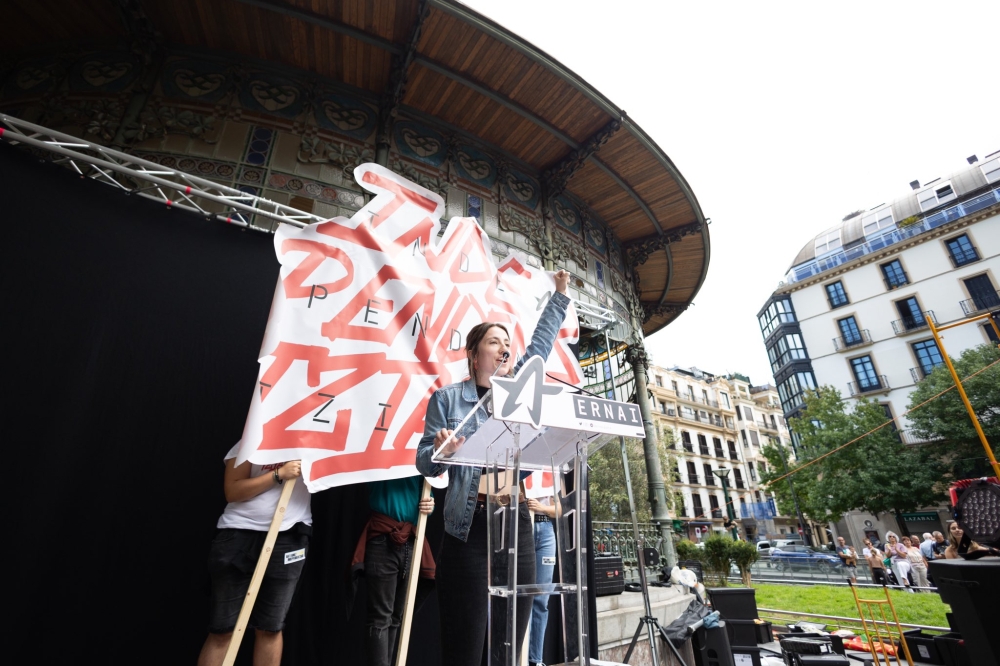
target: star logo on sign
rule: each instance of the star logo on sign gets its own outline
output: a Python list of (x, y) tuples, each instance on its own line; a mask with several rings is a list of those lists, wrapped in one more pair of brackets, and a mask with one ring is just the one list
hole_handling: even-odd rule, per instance
[(533, 390), (531, 404), (527, 408), (531, 423), (537, 429), (540, 425), (540, 420), (543, 395), (556, 395), (562, 392), (562, 387), (544, 384), (544, 363), (541, 357), (534, 356), (522, 366), (516, 378), (492, 378), (495, 400), (498, 395), (496, 390), (500, 390), (505, 394), (503, 402), (499, 409), (500, 418), (506, 418), (510, 416), (522, 405), (521, 397), (526, 387), (531, 386)]

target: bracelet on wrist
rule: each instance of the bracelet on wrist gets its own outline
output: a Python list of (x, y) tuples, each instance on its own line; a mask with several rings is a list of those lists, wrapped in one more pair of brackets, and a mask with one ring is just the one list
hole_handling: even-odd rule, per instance
[(273, 476), (274, 480), (277, 484), (281, 484), (284, 482), (283, 481), (280, 477), (277, 469), (273, 469)]

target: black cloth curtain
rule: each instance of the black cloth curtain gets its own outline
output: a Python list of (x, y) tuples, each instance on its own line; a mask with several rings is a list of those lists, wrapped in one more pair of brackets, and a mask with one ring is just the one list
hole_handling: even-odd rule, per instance
[[(193, 664), (205, 638), (208, 598), (207, 551), (225, 501), (222, 490), (224, 453), (240, 438), (258, 368), (257, 357), (278, 273), (271, 236), (200, 218), (74, 175), (67, 169), (42, 162), (24, 150), (0, 143), (0, 210), (4, 224), (3, 261), (5, 378), (3, 440), (11, 456), (7, 477), (9, 532), (8, 616), (6, 653), (16, 663), (75, 663), (86, 656), (110, 664)], [(362, 663), (364, 626), (363, 588), (352, 614), (346, 606), (349, 558), (368, 516), (367, 487), (360, 485), (327, 490), (313, 496), (314, 532), (310, 551), (285, 632), (285, 664)], [(432, 592), (416, 613), (410, 664), (439, 663), (437, 598)], [(439, 510), (429, 520), (428, 537), (435, 552), (444, 533)], [(251, 636), (247, 637), (238, 664), (249, 664)]]

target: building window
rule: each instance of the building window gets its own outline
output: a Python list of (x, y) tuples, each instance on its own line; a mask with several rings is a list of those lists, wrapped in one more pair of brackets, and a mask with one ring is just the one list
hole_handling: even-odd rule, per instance
[[(983, 328), (988, 340), (989, 340), (995, 344), (1000, 344), (1000, 339), (989, 320), (987, 323), (983, 325)], [(996, 323), (997, 327), (1000, 328), (1000, 315), (996, 315), (991, 320)]]
[(944, 203), (954, 200), (956, 196), (950, 183), (944, 183), (923, 191), (918, 194), (918, 200), (921, 211), (926, 211)]
[(698, 434), (697, 437), (699, 445), (699, 452), (703, 455), (709, 455), (709, 450), (707, 442), (707, 438), (702, 434)]
[(728, 409), (730, 408), (730, 404), (728, 395), (725, 393), (720, 393), (722, 401), (724, 407)]
[(870, 236), (878, 233), (887, 228), (894, 226), (894, 224), (891, 207), (888, 206), (875, 212), (862, 217), (863, 228), (865, 236)]
[(825, 286), (829, 303), (831, 308), (836, 308), (850, 303), (847, 297), (841, 281), (836, 282)]
[(682, 445), (685, 451), (689, 452), (693, 452), (692, 441), (691, 443), (690, 433), (686, 431), (681, 431)]
[(711, 512), (711, 518), (722, 518), (722, 513), (719, 507), (719, 498), (713, 494), (709, 496)]
[(854, 316), (850, 316), (836, 321), (840, 330), (843, 343), (845, 347), (860, 344), (863, 340), (859, 327)]
[(796, 333), (783, 336), (777, 339), (768, 349), (769, 360), (771, 361), (772, 371), (776, 373), (781, 367), (794, 360), (803, 360), (808, 358), (801, 335)]
[(752, 444), (759, 447), (760, 443), (757, 431), (754, 430), (750, 430), (749, 433)]
[(732, 417), (728, 416), (725, 417), (726, 427), (729, 429), (735, 429), (734, 421), (733, 421)]
[(716, 437), (713, 437), (713, 441), (715, 456), (719, 458), (723, 458), (725, 457), (722, 445), (722, 440)]
[(982, 164), (981, 169), (988, 183), (992, 183), (1000, 181), (1000, 157), (999, 157)]
[(984, 310), (991, 310), (1000, 307), (1000, 296), (994, 287), (988, 274), (983, 274), (962, 280), (971, 298), (963, 303), (963, 309), (967, 315)]
[(736, 412), (737, 419), (742, 420), (743, 418), (741, 408), (738, 404), (735, 408), (735, 414)]
[(941, 353), (934, 339), (931, 339), (911, 344), (914, 353), (917, 359), (922, 376), (925, 377), (932, 372), (934, 368), (944, 363)]
[(712, 472), (712, 468), (710, 464), (705, 464), (703, 465), (705, 480), (705, 485), (715, 485), (715, 477)]
[(749, 444), (745, 429), (740, 431), (742, 441), (744, 448), (748, 448)]
[(655, 376), (655, 385), (658, 387), (662, 388), (663, 386), (663, 381), (661, 376)]
[(672, 389), (675, 393), (675, 395), (678, 391), (678, 386), (677, 382), (672, 380), (671, 383)]
[(778, 385), (779, 398), (781, 402), (783, 411), (787, 414), (794, 411), (798, 407), (804, 404), (804, 392), (807, 390), (815, 390), (817, 386), (812, 372), (806, 372), (796, 373), (790, 376)]
[(756, 473), (754, 467), (753, 462), (747, 462), (749, 477), (751, 480), (756, 481)]
[(704, 511), (702, 501), (702, 497), (700, 493), (692, 493), (693, 514), (692, 518), (704, 518)]
[(897, 259), (880, 266), (887, 289), (891, 290), (909, 283), (908, 278), (899, 260)]
[(768, 338), (775, 329), (782, 324), (795, 322), (795, 317), (793, 313), (790, 301), (786, 300), (778, 300), (771, 304), (767, 308), (758, 318), (759, 323), (764, 339)]
[(753, 415), (752, 411), (750, 407), (744, 406), (743, 408), (745, 415), (747, 421), (753, 421)]
[(698, 482), (696, 467), (696, 464), (692, 462), (687, 462), (688, 483), (693, 484), (697, 484)]
[(896, 301), (895, 305), (901, 317), (901, 327), (896, 327), (896, 332), (907, 331), (922, 328), (926, 326), (926, 320), (919, 303), (916, 297), (911, 297), (897, 302)]
[(881, 388), (879, 378), (876, 372), (870, 354), (850, 360), (851, 368), (860, 391), (869, 391)]
[(736, 461), (739, 459), (738, 456), (735, 442), (727, 439), (727, 444), (728, 446), (730, 459)]
[(815, 243), (815, 254), (817, 257), (841, 248), (840, 228), (836, 230), (817, 237)]
[(778, 430), (778, 427), (775, 415), (773, 413), (769, 416), (771, 424), (773, 430)]
[(953, 263), (957, 267), (971, 263), (979, 260), (979, 255), (966, 233), (946, 241), (946, 245)]

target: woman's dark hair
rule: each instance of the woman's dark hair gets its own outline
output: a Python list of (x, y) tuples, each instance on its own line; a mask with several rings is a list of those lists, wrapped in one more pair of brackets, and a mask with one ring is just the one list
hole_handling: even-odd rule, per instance
[(467, 361), (470, 378), (475, 380), (474, 359), (478, 346), (483, 339), (490, 328), (495, 327), (499, 327), (509, 336), (509, 332), (504, 323), (494, 322), (484, 322), (473, 327), (467, 335), (466, 344)]

